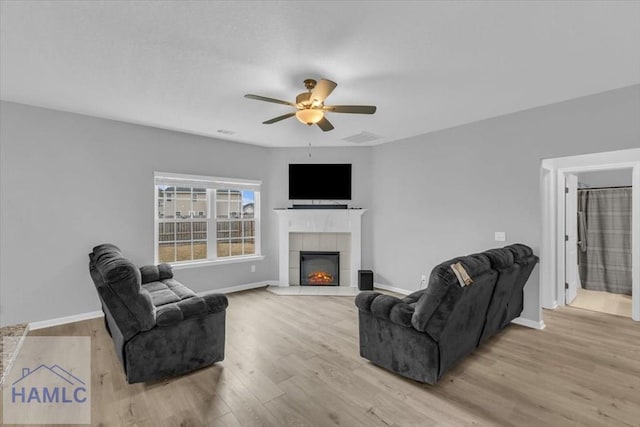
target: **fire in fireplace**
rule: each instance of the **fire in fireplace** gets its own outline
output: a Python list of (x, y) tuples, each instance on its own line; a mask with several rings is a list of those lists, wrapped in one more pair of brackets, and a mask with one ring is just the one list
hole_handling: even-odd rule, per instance
[(300, 285), (339, 286), (339, 252), (334, 252), (302, 251), (300, 254)]

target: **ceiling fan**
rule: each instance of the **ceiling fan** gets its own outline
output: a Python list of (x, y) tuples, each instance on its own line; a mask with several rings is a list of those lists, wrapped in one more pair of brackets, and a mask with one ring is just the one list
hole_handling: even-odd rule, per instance
[(257, 95), (250, 94), (246, 94), (245, 98), (286, 105), (296, 108), (298, 110), (274, 118), (263, 122), (263, 124), (272, 124), (295, 115), (299, 121), (310, 126), (316, 124), (325, 132), (333, 130), (334, 126), (329, 122), (325, 116), (326, 112), (361, 114), (374, 114), (377, 106), (344, 105), (324, 105), (324, 101), (333, 91), (336, 87), (337, 83), (324, 79), (317, 81), (313, 79), (307, 79), (303, 81), (308, 92), (303, 92), (297, 95), (295, 103)]

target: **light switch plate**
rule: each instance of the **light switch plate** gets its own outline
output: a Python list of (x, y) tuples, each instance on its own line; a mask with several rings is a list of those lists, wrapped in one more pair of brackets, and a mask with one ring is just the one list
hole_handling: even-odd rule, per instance
[(494, 235), (494, 240), (497, 241), (502, 242), (506, 241), (506, 232), (495, 232)]

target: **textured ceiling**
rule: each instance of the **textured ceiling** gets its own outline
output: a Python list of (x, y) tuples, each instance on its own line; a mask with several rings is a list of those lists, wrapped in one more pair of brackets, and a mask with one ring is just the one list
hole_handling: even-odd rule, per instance
[[(200, 2), (2, 1), (0, 8), (0, 99), (267, 146), (356, 145), (386, 142), (546, 104), (640, 83), (640, 2), (318, 2)], [(373, 104), (379, 107), (375, 116), (328, 114), (336, 130), (326, 133), (298, 122), (294, 117), (268, 126), (260, 122), (288, 112), (290, 107), (244, 99), (245, 92), (293, 101), (307, 77), (332, 79), (339, 84), (327, 104)]]

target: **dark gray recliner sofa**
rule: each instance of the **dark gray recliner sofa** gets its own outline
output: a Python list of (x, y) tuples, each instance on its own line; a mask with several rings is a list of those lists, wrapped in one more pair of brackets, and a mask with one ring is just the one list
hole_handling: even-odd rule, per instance
[[(538, 260), (529, 247), (521, 244), (515, 244), (503, 248), (489, 250), (483, 253), (457, 258), (441, 263), (432, 270), (427, 288), (413, 293), (402, 299), (372, 291), (361, 292), (356, 298), (355, 303), (359, 310), (360, 355), (375, 364), (406, 377), (422, 382), (436, 384), (448, 370), (482, 343), (506, 326), (521, 313), (523, 306), (523, 288)], [(471, 285), (461, 287), (450, 265), (460, 261), (473, 280)]]
[(225, 310), (229, 303), (225, 295), (213, 293), (196, 294), (175, 280), (170, 266), (166, 264), (138, 268), (123, 256), (119, 249), (110, 243), (94, 247), (90, 257), (89, 269), (100, 299), (105, 317), (105, 325), (113, 340), (117, 356), (123, 364), (127, 382), (132, 383), (151, 381), (186, 373), (207, 366), (224, 359), (225, 339)]

